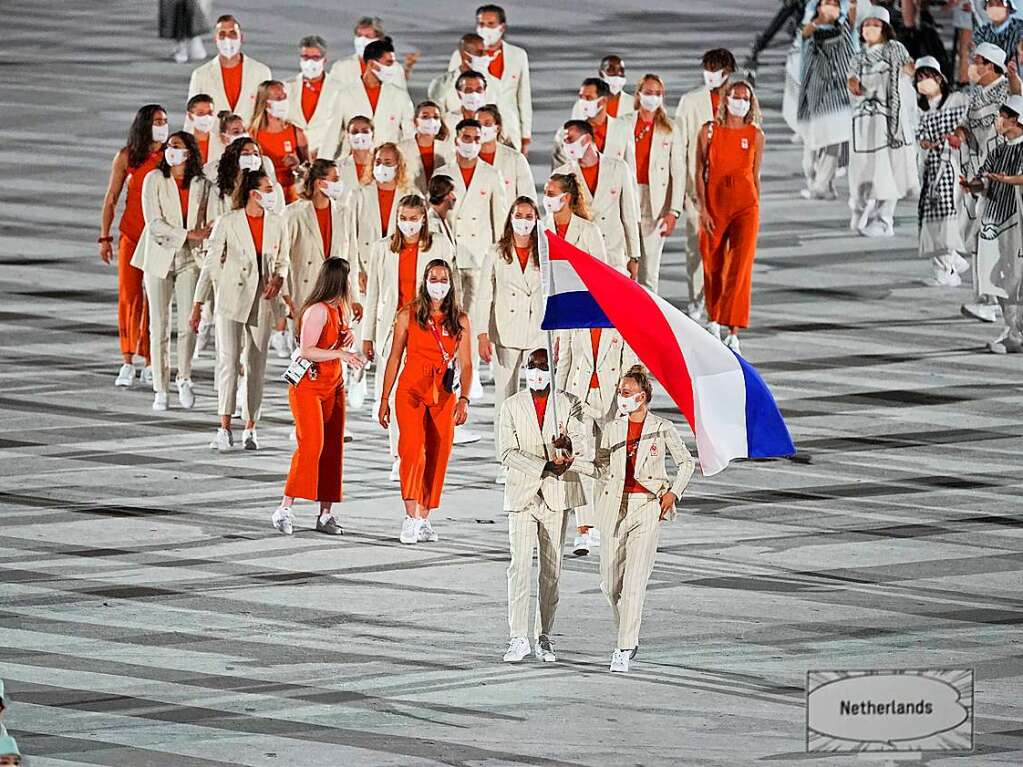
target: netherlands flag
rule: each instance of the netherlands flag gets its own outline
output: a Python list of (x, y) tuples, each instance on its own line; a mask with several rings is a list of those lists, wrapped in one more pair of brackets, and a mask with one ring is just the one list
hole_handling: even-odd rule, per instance
[(606, 264), (571, 245), (551, 232), (540, 231), (539, 241), (546, 306), (542, 329), (615, 328), (665, 389), (689, 423), (696, 438), (699, 460), (705, 477), (722, 471), (732, 459), (792, 456), (796, 449), (771, 392), (755, 369), (674, 306)]

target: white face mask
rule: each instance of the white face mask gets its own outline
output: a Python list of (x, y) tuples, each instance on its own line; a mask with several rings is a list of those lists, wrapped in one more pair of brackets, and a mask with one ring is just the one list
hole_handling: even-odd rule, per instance
[(561, 211), (564, 206), (564, 201), (563, 196), (550, 196), (544, 195), (543, 200), (543, 204), (544, 208), (550, 215)]
[(1008, 8), (1001, 6), (996, 6), (992, 7), (986, 8), (986, 13), (991, 22), (996, 26), (1000, 26), (1008, 17), (1009, 13)]
[(286, 98), (281, 100), (267, 101), (267, 109), (270, 115), (281, 120), (287, 116), (289, 109), (289, 100)]
[(313, 80), (317, 79), (322, 75), (324, 68), (324, 61), (322, 58), (318, 59), (306, 59), (300, 59), (300, 67), (303, 75), (306, 79)]
[(511, 224), (514, 234), (521, 236), (525, 236), (531, 233), (534, 229), (536, 224), (536, 220), (532, 218), (511, 218)]
[(968, 79), (971, 84), (977, 84), (980, 82), (981, 76), (978, 68), (976, 64), (971, 63), (968, 68)]
[(655, 111), (660, 108), (663, 102), (663, 98), (662, 95), (641, 93), (639, 97), (641, 107), (647, 111)]
[(586, 100), (580, 98), (577, 102), (577, 108), (584, 118), (589, 119), (594, 118), (600, 112), (601, 106), (599, 99), (593, 100)]
[(730, 115), (740, 118), (744, 118), (749, 113), (751, 106), (751, 100), (730, 98), (727, 101), (727, 110)]
[(323, 193), (329, 198), (333, 200), (339, 199), (344, 194), (344, 184), (340, 181), (335, 181), (325, 180), (324, 182)]
[(270, 192), (258, 192), (257, 202), (267, 211), (272, 211), (276, 205), (277, 197), (275, 190)]
[(198, 115), (192, 117), (193, 126), (197, 132), (209, 134), (215, 126), (217, 118), (211, 114), (209, 115)]
[(396, 178), (397, 168), (396, 166), (390, 166), (382, 164), (375, 164), (373, 170), (373, 175), (376, 181), (380, 183), (388, 183), (392, 181)]
[(619, 395), (617, 398), (617, 402), (619, 411), (625, 414), (629, 414), (634, 412), (640, 408), (642, 404), (639, 399), (639, 397), (643, 396), (641, 392), (627, 397)]
[(471, 160), (477, 158), (481, 149), (481, 144), (474, 142), (464, 142), (460, 141), (456, 143), (456, 151), (462, 158)]
[(551, 374), (549, 370), (543, 370), (539, 368), (527, 368), (525, 372), (526, 383), (530, 390), (535, 391), (542, 391), (548, 388), (551, 382)]
[(172, 147), (168, 147), (165, 149), (164, 156), (165, 160), (169, 166), (173, 167), (183, 164), (187, 159), (188, 155), (188, 151), (184, 149)]
[(396, 223), (400, 231), (404, 236), (409, 237), (416, 235), (422, 230), (423, 222), (422, 220), (400, 220)]
[(465, 111), (474, 112), (485, 105), (486, 101), (485, 92), (463, 92), (459, 94), (460, 103)]
[(495, 28), (478, 26), (476, 30), (477, 34), (482, 38), (485, 47), (490, 48), (494, 47), (501, 39), (503, 35), (503, 28), (499, 26)]
[(377, 38), (373, 38), (364, 36), (357, 36), (353, 39), (355, 54), (361, 59), (367, 46)]
[(153, 141), (161, 143), (166, 142), (169, 136), (169, 125), (166, 124), (162, 125), (156, 125), (152, 125), (151, 133)]
[(933, 78), (928, 77), (920, 80), (917, 84), (917, 89), (920, 94), (930, 98), (940, 95), (941, 91), (941, 86), (940, 82)]
[(376, 76), (383, 82), (392, 82), (397, 78), (401, 67), (396, 62), (389, 65), (380, 64), (375, 70)]
[(417, 121), (418, 129), (421, 134), (432, 136), (438, 135), (441, 129), (441, 120), (438, 118), (419, 118)]
[(220, 54), (225, 58), (232, 58), (240, 52), (241, 48), (241, 40), (237, 38), (221, 38), (216, 41), (216, 46)]
[(434, 300), (439, 301), (444, 300), (450, 291), (450, 284), (447, 282), (428, 282), (426, 287), (428, 295)]
[(882, 27), (873, 25), (869, 26), (864, 25), (862, 28), (863, 39), (867, 44), (872, 45), (876, 44), (881, 41), (882, 35)]
[(726, 75), (724, 70), (711, 71), (709, 70), (704, 70), (703, 75), (704, 81), (706, 86), (711, 89), (716, 89), (723, 85), (726, 79)]
[(469, 65), (471, 70), (481, 73), (486, 73), (488, 70), (492, 60), (490, 56), (487, 56), (469, 56)]
[(617, 95), (622, 91), (626, 83), (626, 76), (614, 76), (601, 73), (601, 78), (607, 83), (612, 94)]
[(361, 151), (371, 150), (374, 145), (373, 136), (372, 132), (365, 132), (350, 134), (350, 143), (353, 149)]
[(240, 155), (238, 160), (239, 168), (248, 171), (254, 171), (262, 167), (262, 160), (260, 155), (256, 154), (250, 154), (246, 155)]
[(490, 143), (496, 141), (498, 136), (498, 130), (496, 126), (481, 126), (481, 143)]
[(567, 156), (574, 161), (579, 161), (584, 157), (587, 151), (589, 144), (585, 142), (584, 137), (580, 136), (575, 142), (564, 142), (564, 148)]

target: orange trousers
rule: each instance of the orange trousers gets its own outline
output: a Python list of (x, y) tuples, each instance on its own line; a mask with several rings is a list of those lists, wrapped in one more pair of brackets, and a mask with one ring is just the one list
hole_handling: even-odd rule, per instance
[(138, 243), (122, 234), (118, 240), (118, 325), (121, 354), (131, 354), (150, 359), (150, 341), (148, 307), (143, 285), (143, 271), (130, 264)]
[(324, 502), (337, 502), (342, 500), (343, 453), (345, 418), (345, 391), (342, 380), (323, 385), (318, 381), (303, 379), (298, 386), (289, 386), (289, 402), (296, 426), (296, 449), (293, 455), (284, 492), (286, 496)]
[(438, 508), (454, 437), (454, 414), (457, 398), (454, 394), (441, 391), (437, 404), (430, 404), (418, 389), (399, 385), (395, 398), (395, 416), (399, 431), (398, 448), (402, 499), (416, 501), (429, 511)]
[(755, 205), (738, 210), (713, 210), (714, 232), (711, 236), (705, 232), (701, 233), (701, 247), (704, 272), (704, 288), (707, 318), (723, 326), (744, 328), (748, 327), (751, 303), (752, 272), (759, 226), (759, 207)]

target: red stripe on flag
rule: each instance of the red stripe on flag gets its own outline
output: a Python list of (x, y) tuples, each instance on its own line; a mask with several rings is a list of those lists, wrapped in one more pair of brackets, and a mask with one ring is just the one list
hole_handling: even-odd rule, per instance
[(550, 258), (569, 261), (578, 275), (604, 313), (644, 364), (664, 388), (688, 421), (695, 435), (694, 398), (691, 377), (674, 333), (666, 317), (643, 287), (611, 267), (568, 243), (551, 232), (547, 232)]

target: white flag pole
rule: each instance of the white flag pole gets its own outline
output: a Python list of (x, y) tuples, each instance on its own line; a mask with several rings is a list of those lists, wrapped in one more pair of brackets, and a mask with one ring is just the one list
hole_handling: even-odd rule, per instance
[[(548, 250), (546, 219), (537, 224), (538, 255), (541, 268), (542, 291), (544, 298), (545, 307), (553, 289), (553, 273)], [(561, 423), (558, 416), (555, 380), (556, 379), (553, 334), (549, 329), (546, 331), (549, 369), (551, 373), (550, 396), (552, 412), (555, 422), (555, 431), (559, 432)]]

